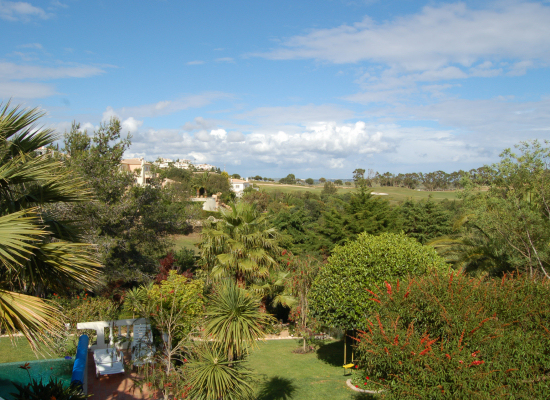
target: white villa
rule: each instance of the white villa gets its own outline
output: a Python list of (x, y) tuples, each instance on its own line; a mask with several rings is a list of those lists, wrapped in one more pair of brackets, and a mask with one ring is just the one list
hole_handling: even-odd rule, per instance
[[(141, 186), (149, 184), (150, 180), (154, 175), (151, 169), (152, 164), (144, 160), (144, 158), (134, 158), (130, 159), (125, 159), (121, 160), (121, 169), (124, 171), (133, 172), (136, 177), (136, 183)], [(135, 173), (139, 171), (139, 175)]]
[(242, 196), (244, 191), (247, 187), (251, 187), (253, 185), (248, 181), (248, 177), (246, 180), (238, 179), (230, 179), (231, 186), (231, 190), (235, 193), (237, 197), (241, 197)]

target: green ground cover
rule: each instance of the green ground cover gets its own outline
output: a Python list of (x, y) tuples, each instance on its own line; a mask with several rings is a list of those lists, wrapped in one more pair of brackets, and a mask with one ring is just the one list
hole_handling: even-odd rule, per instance
[(249, 366), (255, 373), (259, 380), (257, 390), (257, 400), (315, 400), (319, 399), (342, 400), (366, 400), (374, 397), (354, 392), (346, 386), (346, 381), (350, 376), (343, 376), (343, 341), (326, 341), (316, 352), (307, 354), (296, 354), (291, 351), (300, 346), (301, 340), (270, 340), (259, 344), (258, 348), (251, 353)]
[(200, 241), (200, 234), (196, 233), (192, 233), (187, 235), (173, 235), (172, 240), (174, 243), (174, 252), (183, 249), (189, 249), (194, 251), (197, 256), (199, 253), (199, 249), (194, 245)]
[[(421, 191), (398, 187), (376, 187), (372, 188), (373, 192), (387, 193), (388, 195), (383, 197), (388, 199), (393, 203), (404, 201), (410, 198), (416, 201), (426, 199), (431, 195), (434, 200), (445, 200), (443, 199), (453, 200), (457, 199), (457, 191)], [(261, 188), (259, 189), (269, 192), (279, 191), (285, 193), (294, 193), (310, 191), (320, 194), (323, 188), (322, 185), (307, 187), (309, 186), (293, 186), (273, 184), (272, 185), (255, 183)], [(354, 190), (354, 187), (338, 187), (338, 193), (345, 193)]]
[[(318, 399), (345, 400), (364, 400), (374, 398), (354, 392), (347, 387), (345, 382), (350, 376), (343, 376), (343, 341), (326, 341), (316, 352), (307, 354), (296, 354), (291, 352), (302, 343), (298, 340), (270, 340), (259, 344), (251, 353), (249, 366), (257, 376), (257, 400), (314, 400)], [(29, 361), (38, 359), (51, 358), (51, 356), (35, 356), (25, 339), (18, 339), (14, 347), (8, 338), (2, 337), (0, 341), (0, 363)]]
[(39, 359), (48, 359), (56, 357), (43, 352), (43, 354), (35, 355), (31, 349), (26, 339), (22, 338), (16, 338), (14, 342), (10, 341), (10, 337), (2, 337), (0, 340), (0, 363), (4, 363), (26, 361), (31, 361)]

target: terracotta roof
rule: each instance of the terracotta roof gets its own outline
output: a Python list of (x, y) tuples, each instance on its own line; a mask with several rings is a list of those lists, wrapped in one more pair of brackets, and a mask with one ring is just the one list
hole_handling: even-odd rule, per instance
[(231, 179), (231, 183), (246, 183), (247, 181), (240, 179)]
[[(137, 165), (141, 165), (141, 159), (139, 158), (133, 158), (129, 159), (125, 159), (121, 160), (121, 164)], [(146, 162), (145, 163), (145, 164), (149, 165), (152, 163)]]

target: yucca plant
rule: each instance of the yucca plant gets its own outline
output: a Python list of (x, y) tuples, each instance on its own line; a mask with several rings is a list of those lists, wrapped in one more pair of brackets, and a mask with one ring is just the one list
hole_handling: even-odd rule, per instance
[(254, 398), (254, 391), (251, 385), (252, 378), (252, 373), (244, 365), (243, 360), (236, 361), (228, 359), (225, 353), (208, 342), (204, 342), (195, 349), (195, 354), (194, 359), (190, 364), (189, 391), (188, 396), (193, 399), (200, 400), (246, 400)]
[(206, 320), (205, 333), (207, 337), (213, 339), (214, 348), (221, 350), (226, 356), (229, 361), (241, 359), (247, 352), (249, 348), (255, 344), (257, 340), (265, 337), (265, 326), (273, 322), (273, 317), (260, 311), (260, 301), (254, 294), (239, 287), (233, 281), (227, 281), (219, 286), (216, 292), (209, 298), (209, 305), (206, 312)]
[(37, 155), (35, 150), (53, 143), (57, 138), (53, 131), (36, 126), (36, 122), (44, 115), (36, 109), (11, 108), (9, 103), (4, 106), (0, 105), (0, 326), (11, 335), (18, 331), (24, 334), (33, 349), (37, 349), (38, 343), (47, 341), (45, 332), (56, 334), (63, 328), (57, 308), (39, 297), (49, 289), (62, 293), (71, 288), (93, 289), (98, 279), (100, 267), (96, 260), (94, 248), (90, 244), (84, 243), (79, 228), (71, 221), (66, 221), (56, 207), (61, 203), (69, 203), (92, 200), (85, 186), (85, 182), (65, 169), (60, 158), (53, 154)]

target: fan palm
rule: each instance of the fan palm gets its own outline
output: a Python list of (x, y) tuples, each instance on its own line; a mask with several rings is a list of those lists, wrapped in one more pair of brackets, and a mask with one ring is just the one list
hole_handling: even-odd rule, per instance
[(241, 286), (245, 286), (246, 280), (268, 277), (270, 269), (274, 269), (279, 265), (275, 259), (276, 255), (281, 253), (282, 249), (277, 245), (280, 235), (276, 229), (268, 227), (264, 216), (259, 214), (251, 204), (240, 203), (233, 206), (231, 211), (222, 211), (222, 220), (209, 225), (203, 230), (201, 243), (198, 244), (206, 267), (214, 278), (224, 278), (230, 276), (234, 278)]
[(69, 288), (80, 288), (91, 290), (97, 282), (100, 270), (91, 245), (84, 243), (76, 225), (63, 219), (57, 207), (61, 203), (67, 203), (91, 200), (83, 181), (64, 168), (62, 162), (51, 155), (36, 156), (35, 151), (41, 147), (51, 144), (57, 138), (52, 130), (38, 128), (35, 124), (43, 114), (36, 109), (11, 108), (9, 103), (0, 108), (0, 325), (11, 335), (16, 331), (23, 333), (35, 350), (38, 342), (45, 342), (45, 332), (56, 334), (62, 327), (57, 309), (39, 297), (44, 295), (47, 288), (61, 293)]

